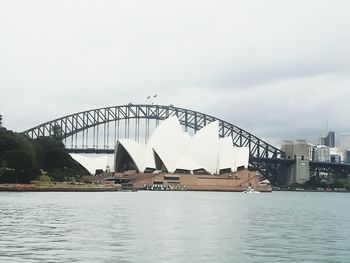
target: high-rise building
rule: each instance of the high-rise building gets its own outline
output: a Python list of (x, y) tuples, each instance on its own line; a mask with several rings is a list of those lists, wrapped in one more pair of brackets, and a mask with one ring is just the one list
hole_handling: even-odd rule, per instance
[(344, 150), (344, 163), (346, 164), (350, 164), (350, 151), (346, 150), (345, 152)]
[(320, 162), (329, 162), (331, 161), (330, 154), (330, 148), (324, 145), (319, 145), (314, 148), (314, 160)]
[(326, 146), (331, 147), (335, 147), (335, 132), (329, 132), (326, 138)]
[(345, 152), (344, 150), (338, 147), (333, 147), (335, 148), (330, 148), (330, 154), (331, 162), (334, 163), (346, 163), (346, 159)]
[(308, 147), (309, 155), (309, 159), (310, 161), (314, 161), (315, 159), (315, 149), (316, 145), (309, 143), (307, 143)]
[(340, 148), (344, 150), (350, 150), (350, 133), (344, 133), (340, 134)]
[(330, 147), (335, 147), (335, 132), (331, 131), (332, 132), (328, 132), (324, 137), (323, 135), (320, 139), (320, 145), (324, 145)]

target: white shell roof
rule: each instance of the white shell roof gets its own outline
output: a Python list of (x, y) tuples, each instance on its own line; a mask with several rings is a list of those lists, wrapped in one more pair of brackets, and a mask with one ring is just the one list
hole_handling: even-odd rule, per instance
[(120, 142), (130, 155), (141, 173), (147, 168), (156, 169), (154, 153), (155, 151), (164, 164), (168, 171), (172, 173), (179, 169), (192, 171), (200, 169), (204, 169), (211, 174), (219, 173), (221, 169), (230, 169), (235, 172), (239, 166), (243, 166), (248, 167), (249, 157), (249, 149), (246, 147), (233, 147), (231, 137), (219, 138), (219, 122), (217, 121), (211, 123), (201, 129), (192, 137), (187, 133), (182, 131), (178, 118), (174, 116), (165, 120), (155, 129), (146, 146), (138, 143), (134, 141), (125, 139), (118, 140), (117, 147)]
[(249, 163), (249, 148), (247, 147), (233, 147), (233, 150), (235, 158), (235, 163), (233, 171), (237, 171), (237, 168), (241, 166), (243, 166), (247, 168)]
[(218, 133), (219, 129), (219, 125), (218, 121), (216, 121), (211, 123), (204, 127), (195, 134), (190, 141), (185, 150), (184, 155), (188, 160), (192, 160), (200, 166), (198, 167), (192, 167), (191, 171), (192, 170), (203, 169), (212, 174), (216, 173), (217, 168), (218, 156), (218, 145), (219, 137)]
[(130, 156), (133, 160), (135, 164), (140, 171), (144, 171), (145, 168), (144, 165), (145, 145), (138, 143), (132, 140), (126, 139), (119, 139), (116, 146), (116, 151), (114, 152), (117, 152), (119, 145), (122, 145), (127, 152), (128, 152)]
[(144, 158), (144, 168), (150, 168), (155, 169), (155, 164), (153, 150), (155, 150), (158, 154), (166, 166), (173, 164), (171, 152), (176, 152), (179, 147), (177, 143), (183, 144), (184, 137), (181, 128), (180, 124), (176, 116), (172, 116), (174, 117), (170, 117), (162, 122), (160, 124), (155, 130), (151, 136), (147, 144)]
[(223, 138), (220, 138), (219, 143), (219, 155), (218, 168), (217, 173), (218, 173), (223, 169), (231, 169), (231, 171), (235, 171), (234, 167), (236, 162), (235, 160), (235, 156), (231, 137), (227, 137)]
[(96, 169), (100, 169), (104, 170), (108, 167), (112, 170), (114, 170), (114, 156), (110, 154), (106, 155), (94, 154), (70, 154), (74, 160), (78, 161), (81, 165), (83, 165), (91, 174), (95, 174)]
[(184, 151), (191, 139), (190, 135), (182, 131), (180, 123), (176, 117), (171, 117), (162, 123), (163, 124), (162, 129), (161, 138), (157, 139), (160, 133), (154, 133), (151, 138), (149, 148), (153, 148), (157, 153), (162, 160), (164, 164), (167, 168), (169, 172), (174, 172), (177, 168), (177, 164), (178, 160), (182, 157)]

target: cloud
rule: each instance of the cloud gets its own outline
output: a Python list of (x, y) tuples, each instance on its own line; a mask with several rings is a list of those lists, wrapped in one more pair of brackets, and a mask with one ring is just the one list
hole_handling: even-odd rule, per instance
[(62, 1), (55, 3), (42, 0), (30, 1), (19, 0), (0, 3), (0, 33), (2, 37), (0, 44), (0, 111), (4, 116), (5, 123), (9, 128), (20, 131), (51, 119), (82, 110), (131, 102), (136, 103), (146, 103), (147, 95), (158, 93), (157, 103), (172, 104), (205, 112), (229, 121), (269, 141), (277, 142), (286, 138), (306, 138), (310, 140), (317, 136), (328, 120), (330, 128), (336, 131), (346, 131), (350, 129), (345, 121), (348, 109), (350, 56), (350, 40), (348, 11), (350, 6), (349, 1), (279, 1), (275, 0), (259, 1), (183, 1)]

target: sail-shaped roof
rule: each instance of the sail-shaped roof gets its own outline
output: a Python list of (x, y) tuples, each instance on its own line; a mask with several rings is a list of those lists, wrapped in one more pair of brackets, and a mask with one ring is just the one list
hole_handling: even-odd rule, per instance
[(186, 140), (181, 129), (181, 126), (176, 116), (172, 116), (162, 122), (155, 130), (151, 136), (147, 144), (146, 148), (144, 164), (145, 168), (150, 168), (155, 169), (154, 155), (153, 150), (157, 152), (168, 169), (173, 166), (174, 161), (172, 160), (176, 157), (176, 152), (181, 151), (183, 146), (182, 145), (188, 143), (184, 141)]
[(128, 153), (134, 162), (139, 171), (144, 171), (145, 167), (144, 166), (145, 146), (145, 145), (136, 142), (132, 140), (126, 139), (119, 139), (117, 143), (115, 152), (117, 157), (118, 152), (118, 148), (123, 147)]
[(218, 136), (219, 129), (219, 125), (218, 121), (214, 121), (201, 129), (193, 136), (185, 150), (184, 154), (185, 158), (192, 160), (201, 167), (192, 167), (192, 170), (204, 169), (206, 171), (212, 174), (216, 174), (218, 159), (218, 150), (219, 134)]
[[(143, 172), (147, 170), (155, 170), (160, 163), (168, 172), (172, 173), (178, 170), (185, 170), (189, 171), (204, 170), (211, 174), (220, 173), (220, 170), (227, 169), (235, 172), (239, 166), (248, 167), (249, 155), (249, 149), (245, 147), (233, 147), (232, 140), (230, 137), (219, 139), (219, 122), (217, 121), (211, 123), (201, 129), (192, 137), (187, 133), (182, 131), (179, 120), (174, 116), (163, 121), (155, 130), (146, 145), (139, 144), (134, 141), (125, 139), (119, 140), (116, 146), (116, 155), (128, 153), (139, 171)], [(118, 150), (121, 145), (125, 151)], [(115, 160), (124, 160), (116, 157)]]
[(233, 150), (233, 146), (231, 137), (226, 137), (224, 138), (220, 138), (219, 143), (219, 157), (217, 173), (220, 173), (220, 170), (229, 169), (232, 171), (234, 170), (235, 160), (235, 155)]
[(248, 167), (249, 161), (249, 148), (247, 147), (233, 147), (233, 151), (235, 158), (234, 167), (233, 172), (236, 172), (238, 167), (242, 167), (243, 165), (246, 169)]

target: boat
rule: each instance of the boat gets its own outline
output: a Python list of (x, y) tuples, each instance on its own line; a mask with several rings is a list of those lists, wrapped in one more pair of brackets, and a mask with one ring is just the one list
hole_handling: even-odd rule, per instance
[(260, 191), (256, 191), (255, 189), (250, 186), (248, 186), (248, 188), (244, 191), (243, 192), (243, 193), (247, 193), (251, 194), (254, 193), (252, 194), (259, 193), (260, 193)]

